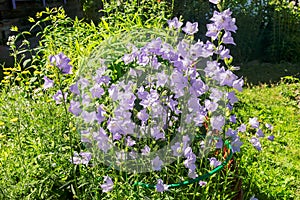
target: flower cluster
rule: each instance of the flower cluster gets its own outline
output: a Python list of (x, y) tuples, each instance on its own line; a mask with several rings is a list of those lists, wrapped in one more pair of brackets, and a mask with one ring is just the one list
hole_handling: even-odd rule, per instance
[[(85, 77), (81, 75), (75, 83), (69, 87), (72, 97), (68, 111), (78, 118), (82, 126), (80, 132), (82, 142), (101, 152), (101, 159), (106, 159), (110, 156), (115, 156), (117, 160), (117, 165), (124, 165), (129, 159), (130, 163), (141, 159), (150, 161), (142, 168), (149, 166), (154, 171), (161, 171), (168, 163), (169, 157), (178, 158), (183, 156), (183, 166), (188, 170), (188, 178), (198, 178), (197, 161), (208, 149), (223, 149), (225, 139), (230, 141), (234, 153), (239, 151), (242, 144), (239, 134), (256, 130), (256, 137), (252, 137), (250, 141), (256, 149), (261, 150), (260, 138), (264, 135), (257, 118), (250, 118), (248, 125), (243, 124), (234, 130), (228, 126), (237, 123), (236, 115), (230, 114), (234, 105), (238, 100), (235, 93), (242, 90), (244, 81), (232, 72), (230, 51), (224, 45), (234, 43), (231, 33), (236, 31), (235, 19), (231, 17), (232, 12), (228, 9), (222, 12), (215, 11), (211, 19), (212, 23), (207, 25), (208, 30), (206, 34), (212, 40), (205, 42), (201, 41), (193, 42), (190, 37), (183, 38), (176, 45), (172, 45), (159, 36), (138, 49), (134, 44), (128, 44), (128, 52), (122, 57), (123, 65), (132, 66), (123, 77), (113, 80), (112, 76), (114, 72), (103, 61)], [(198, 22), (189, 22), (181, 29), (184, 24), (175, 18), (168, 21), (169, 29), (177, 33), (181, 30), (189, 36), (194, 35), (198, 30)], [(61, 53), (50, 57), (50, 62), (58, 67), (59, 71), (63, 74), (72, 74), (72, 68), (69, 64), (70, 59)], [(92, 153), (82, 152), (80, 154), (75, 153), (71, 161), (75, 164), (88, 164), (92, 157)], [(104, 192), (110, 191), (113, 187), (112, 179), (105, 175), (104, 182), (101, 186)], [(59, 90), (52, 98), (59, 104), (66, 100), (68, 94)], [(168, 187), (160, 178), (155, 186), (158, 192), (168, 191)], [(217, 158), (212, 157), (208, 159), (213, 169), (222, 164)], [(44, 77), (46, 90), (55, 84), (50, 78)], [(193, 146), (193, 139), (196, 135), (202, 138), (196, 142), (201, 145)], [(170, 147), (161, 153), (157, 150), (162, 146)], [(266, 124), (266, 128), (272, 130), (272, 125)], [(203, 181), (199, 181), (201, 187), (207, 184)], [(210, 59), (216, 54), (217, 60)], [(269, 136), (268, 140), (273, 140), (274, 136)]]

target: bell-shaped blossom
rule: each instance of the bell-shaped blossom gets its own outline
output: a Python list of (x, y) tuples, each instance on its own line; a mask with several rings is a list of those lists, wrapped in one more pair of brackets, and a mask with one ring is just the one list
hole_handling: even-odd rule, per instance
[(247, 126), (245, 124), (241, 124), (238, 128), (237, 130), (240, 132), (245, 133), (243, 132), (247, 132), (246, 131)]
[(260, 129), (258, 129), (256, 133), (256, 136), (259, 137), (264, 137), (265, 136), (262, 130)]
[(215, 102), (207, 99), (205, 99), (204, 103), (205, 105), (205, 107), (208, 111), (212, 112), (216, 111), (218, 107), (218, 103)]
[(215, 168), (222, 164), (222, 163), (215, 158), (216, 157), (210, 157), (212, 158), (208, 158), (210, 162), (210, 166), (214, 167)]
[(202, 186), (208, 185), (207, 184), (207, 182), (203, 181), (199, 181), (199, 185)]
[(43, 78), (45, 82), (44, 83), (43, 88), (46, 89), (53, 87), (54, 83), (54, 81), (50, 79), (46, 76), (43, 77), (45, 78)]
[(259, 151), (261, 151), (262, 150), (260, 142), (258, 138), (254, 137), (253, 136), (250, 140), (250, 143)]
[(253, 128), (259, 128), (260, 123), (259, 122), (257, 118), (258, 117), (252, 117), (254, 118), (249, 118), (249, 125)]
[(216, 102), (222, 99), (223, 99), (224, 95), (224, 93), (220, 90), (216, 88), (212, 88), (210, 89), (211, 93), (209, 97), (210, 99)]
[(223, 141), (221, 137), (220, 137), (217, 142), (216, 145), (216, 149), (222, 149), (223, 147)]
[(60, 104), (63, 103), (64, 99), (66, 101), (67, 100), (67, 96), (68, 94), (66, 91), (63, 96), (63, 92), (60, 90), (59, 89), (55, 95), (54, 94), (52, 98), (56, 101), (56, 104)]
[(181, 143), (177, 142), (175, 144), (171, 146), (172, 152), (173, 150), (173, 155), (176, 156), (180, 156), (183, 152), (182, 146), (183, 146)]
[(243, 78), (239, 78), (241, 79), (234, 80), (234, 83), (233, 81), (232, 87), (236, 89), (240, 92), (242, 91), (242, 88), (244, 84), (244, 82)]
[(89, 106), (89, 105), (91, 102), (92, 101), (89, 95), (84, 93), (81, 95), (82, 101), (81, 99), (81, 103), (85, 106)]
[(236, 45), (232, 36), (231, 37), (231, 32), (227, 31), (226, 30), (222, 38), (222, 42), (225, 44), (231, 44)]
[(240, 148), (243, 144), (244, 143), (240, 141), (240, 137), (238, 136), (234, 137), (234, 138), (231, 143), (232, 148), (232, 152), (235, 153), (236, 152), (240, 152)]
[(229, 117), (229, 121), (235, 124), (236, 122), (236, 115), (232, 115)]
[(146, 146), (142, 149), (141, 148), (142, 155), (146, 155), (145, 156), (149, 155), (151, 150), (149, 146), (148, 145), (144, 145)]
[(150, 41), (147, 45), (146, 43), (145, 49), (150, 52), (152, 53), (156, 53), (159, 52), (159, 51), (161, 47), (162, 42), (161, 38), (158, 37), (158, 38), (151, 40), (151, 43)]
[(218, 78), (221, 86), (222, 86), (226, 85), (231, 87), (233, 84), (233, 83), (238, 77), (233, 73), (229, 70), (227, 70), (224, 72), (219, 74)]
[(232, 11), (231, 13), (230, 9), (227, 9), (222, 12), (214, 11), (213, 16), (210, 20), (215, 24), (218, 30), (220, 30), (225, 29), (223, 30), (228, 31), (235, 32), (237, 30), (237, 26), (235, 24), (236, 19), (231, 17)]
[(188, 177), (194, 179), (198, 177), (198, 175), (196, 171), (194, 170), (189, 169), (188, 172)]
[(80, 107), (80, 102), (79, 102), (72, 100), (70, 102), (70, 106), (68, 110), (70, 112), (76, 116), (79, 116), (82, 111), (82, 109)]
[(129, 135), (126, 139), (126, 145), (130, 147), (135, 145), (136, 143), (135, 139), (134, 141)]
[(152, 162), (152, 169), (155, 171), (161, 171), (161, 168), (163, 164), (163, 161), (159, 158), (161, 157), (157, 156), (152, 160), (151, 164)]
[(72, 84), (69, 89), (70, 89), (71, 93), (78, 95), (80, 95), (80, 92), (78, 86), (78, 82), (77, 82), (73, 84)]
[(93, 138), (96, 142), (97, 140), (97, 147), (105, 153), (107, 153), (112, 147), (111, 141), (110, 140), (108, 136), (103, 128), (101, 128), (97, 131), (99, 132), (94, 132), (93, 134)]
[(148, 113), (147, 113), (146, 109), (141, 110), (140, 112), (138, 112), (137, 116), (141, 121), (145, 123), (148, 119), (149, 117)]
[(79, 88), (80, 86), (81, 91), (82, 90), (86, 88), (90, 85), (90, 80), (89, 82), (86, 78), (82, 78), (82, 77), (77, 81)]
[(168, 185), (164, 184), (163, 181), (164, 180), (158, 179), (157, 182), (156, 187), (156, 191), (159, 192), (163, 192), (167, 190), (168, 190)]
[(273, 130), (273, 126), (270, 124), (266, 123), (265, 125), (267, 129), (272, 130)]
[(230, 104), (232, 105), (236, 103), (237, 101), (238, 103), (238, 98), (236, 96), (234, 91), (229, 92), (227, 93), (227, 97), (229, 101)]
[(88, 152), (82, 152), (78, 154), (77, 152), (74, 152), (74, 156), (73, 157), (70, 161), (74, 164), (76, 165), (81, 164), (87, 165), (91, 159), (92, 158), (92, 154)]
[(114, 185), (114, 184), (112, 180), (109, 176), (105, 176), (104, 179), (104, 184), (101, 184), (102, 191), (106, 193), (112, 190)]
[(96, 112), (94, 111), (91, 112), (83, 111), (81, 114), (82, 119), (87, 123), (90, 123), (96, 120), (97, 120)]
[(237, 135), (238, 131), (236, 130), (234, 130), (230, 128), (229, 127), (225, 134), (227, 137), (235, 138)]
[(168, 20), (167, 22), (170, 29), (179, 29), (183, 24), (183, 23), (179, 21), (177, 17), (175, 17), (171, 20)]
[(97, 118), (98, 123), (101, 124), (105, 119), (104, 113), (105, 114), (106, 113), (104, 109), (103, 110), (103, 105), (100, 105), (97, 110), (96, 116)]
[(274, 141), (275, 136), (273, 135), (271, 135), (266, 138), (269, 139), (267, 140)]
[(163, 139), (165, 138), (165, 134), (161, 131), (159, 127), (151, 127), (150, 132), (151, 132), (151, 136), (154, 138), (156, 139), (154, 140)]
[(219, 34), (220, 34), (220, 30), (217, 26), (216, 24), (212, 23), (213, 24), (208, 24), (206, 25), (207, 29), (206, 36), (212, 38), (213, 40), (217, 39)]
[(104, 94), (104, 90), (99, 84), (95, 84), (90, 90), (91, 93), (93, 98), (99, 98)]
[(181, 29), (187, 34), (190, 35), (196, 34), (194, 33), (198, 32), (198, 23), (196, 22), (192, 23), (188, 21), (186, 24), (186, 26)]
[(68, 63), (71, 61), (66, 55), (61, 52), (62, 53), (60, 53), (56, 55), (51, 55), (49, 58), (51, 64), (57, 66), (63, 75), (64, 74), (71, 74), (72, 72), (72, 66)]
[(212, 116), (210, 120), (212, 128), (212, 129), (216, 130), (221, 131), (223, 127), (225, 124), (225, 118), (221, 115), (217, 115), (219, 116)]

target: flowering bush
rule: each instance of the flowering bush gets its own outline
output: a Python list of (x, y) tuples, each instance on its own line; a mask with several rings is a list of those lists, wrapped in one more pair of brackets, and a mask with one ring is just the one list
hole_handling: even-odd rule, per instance
[[(225, 45), (230, 44), (235, 44), (231, 34), (236, 31), (235, 18), (231, 17), (232, 12), (228, 9), (223, 11), (214, 11), (206, 35), (211, 40), (193, 42), (193, 36), (198, 30), (198, 24), (189, 22), (181, 29), (184, 24), (176, 18), (168, 21), (168, 33), (174, 39), (157, 37), (139, 47), (132, 43), (125, 45), (127, 50), (121, 58), (97, 57), (97, 64), (84, 66), (78, 72), (78, 80), (69, 89), (72, 94), (68, 111), (78, 118), (78, 126), (81, 136), (81, 140), (89, 152), (75, 152), (71, 163), (88, 165), (92, 159), (94, 164), (104, 163), (113, 168), (132, 173), (137, 173), (168, 170), (169, 164), (175, 162), (175, 169), (185, 169), (188, 177), (194, 179), (205, 173), (207, 169), (201, 169), (207, 162), (212, 170), (221, 165), (225, 158), (220, 151), (227, 152), (227, 148), (224, 144), (225, 139), (231, 143), (230, 151), (235, 153), (240, 151), (240, 147), (243, 143), (240, 139), (239, 134), (245, 133), (253, 135), (250, 141), (257, 150), (261, 150), (260, 138), (264, 137), (263, 128), (256, 117), (250, 118), (248, 124), (238, 124), (235, 115), (231, 114), (233, 106), (238, 100), (234, 93), (242, 91), (243, 79), (235, 75), (232, 71), (238, 69), (231, 64), (233, 59)], [(56, 65), (61, 74), (72, 74), (72, 67), (69, 63), (70, 59), (62, 53), (50, 57), (51, 64)], [(61, 88), (52, 98), (59, 104), (66, 103), (68, 93)], [(113, 187), (113, 180), (107, 175), (102, 186), (103, 192), (109, 192)], [(158, 192), (168, 190), (171, 185), (164, 184), (163, 180), (159, 178), (155, 187)], [(52, 87), (54, 82), (45, 76), (45, 89)], [(273, 126), (266, 124), (266, 128), (271, 130)], [(185, 37), (180, 37), (181, 30), (185, 33)], [(205, 186), (205, 182), (201, 180), (198, 184)], [(268, 140), (273, 140), (274, 136), (269, 136)], [(58, 78), (60, 87), (62, 79)], [(215, 4), (220, 1), (210, 1)]]

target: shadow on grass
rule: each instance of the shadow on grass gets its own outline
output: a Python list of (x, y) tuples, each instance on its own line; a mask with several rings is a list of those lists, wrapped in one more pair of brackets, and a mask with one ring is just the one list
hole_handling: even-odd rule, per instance
[(240, 66), (240, 70), (236, 72), (237, 75), (242, 76), (245, 78), (247, 84), (252, 85), (267, 84), (271, 84), (278, 83), (281, 79), (283, 77), (288, 76), (292, 76), (298, 78), (300, 78), (300, 63), (298, 64), (284, 63), (275, 64), (267, 63), (260, 63), (257, 61), (251, 61), (251, 62), (244, 64)]

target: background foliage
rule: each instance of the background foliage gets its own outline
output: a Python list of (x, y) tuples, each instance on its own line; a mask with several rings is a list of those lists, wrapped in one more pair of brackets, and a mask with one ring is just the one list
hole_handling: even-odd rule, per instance
[[(268, 62), (277, 63), (282, 61), (295, 63), (300, 61), (299, 54), (300, 47), (299, 43), (300, 19), (300, 5), (298, 1), (280, 0), (226, 0), (225, 3), (233, 12), (233, 16), (237, 19), (238, 32), (234, 35), (237, 46), (232, 48), (232, 53), (238, 63), (244, 63), (253, 60), (258, 60), (264, 62)], [(173, 14), (174, 16), (178, 16), (182, 15), (185, 20), (194, 21), (199, 21), (199, 31), (198, 38), (203, 39), (206, 29), (205, 24), (208, 22), (203, 19), (208, 20), (209, 13), (211, 13), (210, 5), (208, 0), (175, 0)]]

